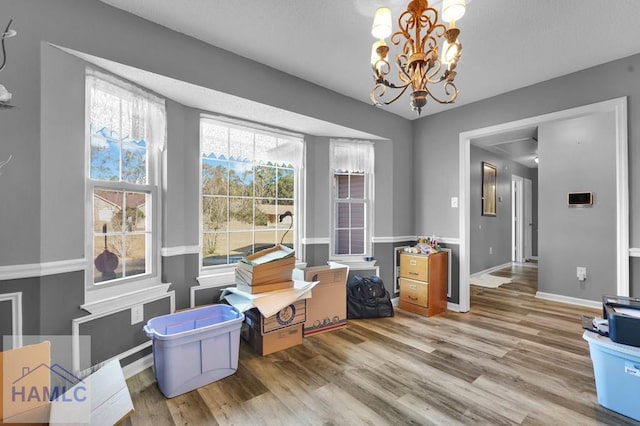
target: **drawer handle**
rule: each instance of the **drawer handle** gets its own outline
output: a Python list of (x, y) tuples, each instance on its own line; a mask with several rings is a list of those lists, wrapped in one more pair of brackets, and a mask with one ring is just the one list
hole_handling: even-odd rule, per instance
[(416, 276), (420, 274), (417, 272), (409, 271), (409, 275), (416, 275)]
[(408, 296), (408, 299), (415, 301), (419, 300), (418, 299), (418, 297), (414, 296)]
[(417, 261), (415, 259), (411, 259), (409, 262), (409, 263), (411, 266), (415, 266), (417, 265)]

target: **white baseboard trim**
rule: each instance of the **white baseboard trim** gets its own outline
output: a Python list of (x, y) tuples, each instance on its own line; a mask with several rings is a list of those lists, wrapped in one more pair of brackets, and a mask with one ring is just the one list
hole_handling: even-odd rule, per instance
[(537, 291), (535, 297), (537, 298), (576, 305), (592, 308), (598, 309), (602, 309), (602, 301), (595, 301), (584, 299), (577, 298), (555, 294)]
[(460, 305), (455, 303), (449, 302), (447, 302), (447, 309), (451, 311), (457, 312), (461, 312), (460, 307)]
[(512, 265), (512, 261), (504, 264), (496, 266), (471, 274), (470, 277), (476, 277), (484, 274), (493, 272), (504, 268)]
[(151, 353), (123, 367), (122, 369), (125, 379), (128, 379), (140, 373), (153, 365), (153, 354)]

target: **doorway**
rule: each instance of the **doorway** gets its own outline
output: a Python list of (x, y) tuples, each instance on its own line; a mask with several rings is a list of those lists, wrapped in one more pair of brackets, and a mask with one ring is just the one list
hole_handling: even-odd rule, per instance
[(512, 249), (511, 261), (518, 263), (533, 262), (533, 225), (533, 201), (532, 180), (527, 178), (516, 175), (512, 175), (511, 180), (511, 204), (512, 220), (511, 245)]
[(503, 132), (551, 122), (586, 116), (596, 113), (607, 112), (614, 113), (615, 126), (616, 174), (616, 272), (617, 294), (624, 296), (629, 295), (629, 263), (628, 259), (629, 241), (628, 165), (627, 136), (627, 97), (615, 99), (502, 124), (464, 132), (459, 135), (459, 233), (460, 237), (459, 264), (459, 306), (451, 305), (452, 309), (458, 308), (459, 312), (467, 312), (470, 308), (470, 291), (469, 287), (470, 265), (469, 260), (470, 232), (470, 145), (472, 139), (498, 134)]

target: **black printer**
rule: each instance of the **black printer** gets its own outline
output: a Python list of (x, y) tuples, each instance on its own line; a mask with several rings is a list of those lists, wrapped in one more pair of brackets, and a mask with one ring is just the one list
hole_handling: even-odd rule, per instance
[(618, 296), (605, 296), (603, 298), (603, 318), (608, 320), (609, 338), (614, 342), (631, 346), (640, 347), (640, 298), (634, 298)]

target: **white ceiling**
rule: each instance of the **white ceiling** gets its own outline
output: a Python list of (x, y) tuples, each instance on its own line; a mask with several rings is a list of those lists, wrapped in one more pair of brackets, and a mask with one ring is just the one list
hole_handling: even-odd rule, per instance
[[(106, 3), (162, 25), (369, 104), (373, 79), (369, 62), (371, 44), (374, 40), (370, 33), (372, 18), (376, 8), (383, 4), (391, 7), (395, 20), (406, 6), (407, 0), (241, 0), (190, 0), (177, 3), (173, 0), (101, 0)], [(640, 0), (475, 0), (468, 3), (467, 12), (459, 22), (463, 52), (456, 81), (460, 94), (455, 104), (446, 106), (431, 103), (422, 111), (423, 116), (476, 101), (640, 52), (639, 34)], [(391, 112), (409, 119), (418, 118), (408, 105), (408, 94), (386, 108)], [(439, 0), (431, 3), (439, 8)]]

